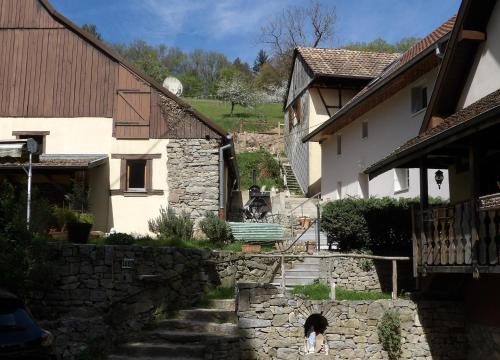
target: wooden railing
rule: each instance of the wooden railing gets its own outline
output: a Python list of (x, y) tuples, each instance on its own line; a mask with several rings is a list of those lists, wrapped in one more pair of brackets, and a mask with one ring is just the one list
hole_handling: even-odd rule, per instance
[(500, 234), (499, 230), (500, 224), (500, 206), (493, 206), (492, 195), (473, 201), (464, 202), (444, 207), (431, 208), (422, 212), (414, 212), (413, 224), (414, 270), (415, 274), (419, 265), (424, 272), (429, 266), (447, 266), (449, 271), (457, 270), (461, 267), (470, 267), (467, 271), (477, 270), (477, 266), (495, 266), (500, 264)]

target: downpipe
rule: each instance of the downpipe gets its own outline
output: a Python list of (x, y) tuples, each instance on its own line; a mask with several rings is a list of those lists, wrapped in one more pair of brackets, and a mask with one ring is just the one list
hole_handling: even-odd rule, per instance
[(227, 138), (229, 141), (229, 143), (219, 148), (219, 218), (224, 219), (225, 217), (225, 181), (224, 170), (225, 166), (224, 159), (224, 151), (232, 147), (231, 140), (231, 135), (228, 135)]

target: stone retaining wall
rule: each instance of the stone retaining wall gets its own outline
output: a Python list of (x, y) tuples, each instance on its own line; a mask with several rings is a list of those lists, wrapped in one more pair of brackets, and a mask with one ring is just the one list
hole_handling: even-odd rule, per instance
[(33, 293), (28, 303), (36, 318), (42, 320), (42, 325), (53, 331), (56, 336), (56, 349), (58, 354), (65, 354), (64, 358), (71, 358), (80, 352), (82, 348), (94, 338), (113, 340), (125, 334), (133, 334), (156, 317), (179, 308), (186, 308), (194, 305), (202, 298), (205, 288), (218, 285), (218, 277), (213, 262), (209, 261), (210, 251), (191, 249), (159, 248), (132, 246), (105, 246), (65, 244), (51, 247), (51, 255), (56, 279), (55, 286), (44, 291)]
[(402, 359), (466, 359), (466, 337), (464, 331), (464, 317), (462, 304), (453, 302), (414, 302), (409, 300), (347, 301), (311, 301), (286, 293), (282, 293), (273, 285), (239, 284), (237, 304), (239, 323), (241, 334), (240, 346), (242, 351), (242, 359), (298, 359), (303, 357), (304, 323), (311, 314), (320, 313), (328, 320), (328, 326), (325, 334), (330, 350), (330, 355), (318, 358), (339, 359), (387, 359), (387, 354), (379, 343), (377, 332), (377, 325), (386, 309), (393, 308), (399, 310), (402, 327)]
[[(392, 291), (392, 265), (391, 261), (376, 260), (342, 257), (336, 258), (323, 258), (320, 262), (320, 281), (324, 283), (328, 283), (328, 279), (332, 278), (335, 282), (337, 286), (350, 290), (358, 290), (383, 291), (388, 292)], [(398, 261), (398, 289), (407, 291), (414, 289), (415, 281), (411, 272), (412, 271), (410, 262), (404, 262)]]

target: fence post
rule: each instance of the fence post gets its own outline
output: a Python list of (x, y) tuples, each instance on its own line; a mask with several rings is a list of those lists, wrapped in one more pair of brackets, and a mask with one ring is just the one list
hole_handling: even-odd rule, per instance
[(337, 300), (336, 299), (336, 285), (333, 279), (334, 278), (330, 278), (330, 299), (333, 301)]
[(281, 288), (284, 289), (285, 289), (285, 268), (284, 255), (281, 255), (281, 276), (282, 274), (281, 283)]
[(392, 260), (392, 300), (396, 300), (397, 298), (397, 262), (396, 260)]

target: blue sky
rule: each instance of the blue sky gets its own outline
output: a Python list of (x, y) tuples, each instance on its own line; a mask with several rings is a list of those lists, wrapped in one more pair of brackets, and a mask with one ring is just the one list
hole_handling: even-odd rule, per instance
[[(186, 51), (198, 48), (223, 52), (232, 60), (238, 56), (244, 60), (252, 63), (261, 45), (256, 42), (260, 28), (272, 14), (280, 12), (285, 6), (307, 4), (305, 0), (52, 0), (51, 2), (58, 11), (79, 25), (86, 23), (95, 23), (106, 41), (127, 43), (135, 39), (142, 39), (152, 44), (164, 43), (168, 46), (176, 46)], [(335, 4), (337, 10), (336, 35), (332, 45), (337, 47), (350, 42), (361, 41), (369, 41), (380, 36), (390, 42), (394, 42), (405, 36), (424, 36), (456, 13), (461, 0), (319, 0), (326, 4)]]

